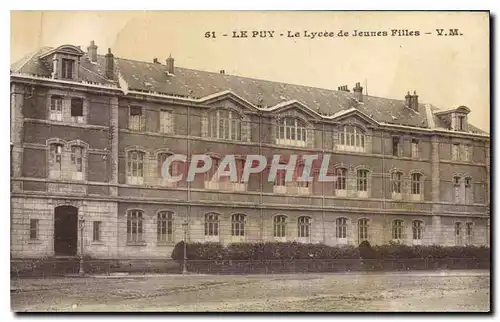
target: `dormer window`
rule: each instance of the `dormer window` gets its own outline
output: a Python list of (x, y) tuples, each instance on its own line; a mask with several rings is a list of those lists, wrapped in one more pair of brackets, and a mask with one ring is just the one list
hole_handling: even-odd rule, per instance
[(457, 130), (462, 131), (466, 130), (465, 129), (465, 116), (463, 115), (457, 115)]
[(70, 59), (67, 59), (63, 58), (62, 60), (62, 64), (61, 77), (64, 79), (73, 79), (73, 75), (74, 65), (75, 64), (74, 60)]
[(278, 121), (277, 129), (277, 133), (276, 144), (280, 145), (284, 145), (304, 147), (306, 146), (307, 138), (307, 128), (305, 122), (297, 118), (291, 117), (285, 117)]
[(357, 152), (365, 152), (365, 135), (364, 131), (360, 128), (356, 126), (347, 125), (340, 129), (339, 138), (339, 143), (337, 146), (338, 150), (344, 151)]

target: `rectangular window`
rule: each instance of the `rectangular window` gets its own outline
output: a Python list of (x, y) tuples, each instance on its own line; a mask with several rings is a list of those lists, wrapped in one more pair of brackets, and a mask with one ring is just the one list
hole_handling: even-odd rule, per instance
[(130, 108), (129, 121), (129, 129), (132, 130), (138, 131), (142, 130), (143, 126), (142, 107), (138, 106), (131, 106)]
[(62, 121), (63, 119), (63, 114), (62, 110), (63, 100), (61, 96), (51, 96), (50, 101), (50, 108), (49, 119), (51, 120), (58, 121)]
[(83, 99), (79, 98), (72, 98), (71, 101), (71, 114), (72, 122), (77, 123), (83, 123)]
[(30, 239), (33, 240), (37, 240), (39, 237), (38, 231), (39, 227), (39, 220), (37, 219), (30, 219)]
[(64, 79), (73, 79), (74, 60), (70, 59), (62, 59), (62, 66), (61, 77)]
[(101, 221), (94, 221), (93, 224), (93, 240), (94, 242), (98, 242), (101, 241)]
[(416, 139), (412, 139), (411, 144), (411, 154), (412, 158), (418, 158), (420, 156), (419, 145), (419, 141)]
[(161, 110), (163, 111), (160, 111), (160, 132), (163, 133), (173, 133), (173, 117), (172, 113), (173, 112)]
[(392, 148), (393, 156), (400, 156), (400, 138), (398, 137), (393, 137), (392, 140)]
[(452, 144), (452, 160), (459, 160), (460, 158), (460, 144), (454, 143), (456, 144)]
[(366, 170), (358, 170), (357, 173), (357, 191), (367, 191), (367, 175), (368, 171)]
[(459, 131), (464, 131), (465, 129), (465, 116), (461, 115), (460, 114), (457, 118), (457, 126)]
[(470, 152), (471, 150), (470, 145), (462, 145), (462, 161), (466, 161), (466, 162), (470, 161)]
[(467, 222), (466, 225), (466, 232), (467, 244), (472, 244), (472, 240), (473, 232), (472, 233), (473, 227), (473, 223), (471, 222)]

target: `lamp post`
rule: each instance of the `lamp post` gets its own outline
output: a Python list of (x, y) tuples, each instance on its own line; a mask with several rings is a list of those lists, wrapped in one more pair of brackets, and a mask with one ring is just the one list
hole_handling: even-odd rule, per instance
[(182, 274), (187, 274), (187, 233), (188, 223), (186, 219), (182, 225), (184, 230), (184, 236), (183, 259), (183, 267)]
[(80, 219), (80, 254), (79, 271), (79, 275), (82, 276), (85, 274), (84, 267), (83, 268), (84, 261), (83, 263), (84, 249), (84, 241), (83, 237), (84, 227), (85, 222), (83, 218), (83, 216), (81, 216)]

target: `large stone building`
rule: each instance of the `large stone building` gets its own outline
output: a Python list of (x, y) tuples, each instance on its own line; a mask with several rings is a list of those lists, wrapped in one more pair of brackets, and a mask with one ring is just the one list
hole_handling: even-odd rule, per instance
[[(86, 51), (71, 45), (41, 49), (11, 66), (11, 252), (13, 258), (39, 257), (81, 254), (102, 258), (169, 257), (174, 244), (184, 239), (184, 229), (190, 241), (246, 242), (271, 240), (356, 245), (364, 239), (376, 245), (395, 241), (408, 244), (489, 245), (490, 227), (489, 221), (490, 135), (468, 123), (469, 108), (462, 106), (446, 111), (421, 102), (415, 93), (401, 93), (401, 100), (366, 96), (359, 82), (351, 91), (344, 85), (336, 91), (248, 78), (176, 67), (171, 57), (163, 61), (143, 62), (114, 57), (110, 50), (104, 55), (97, 55), (97, 47), (92, 41)], [(251, 154), (261, 154), (271, 159), (274, 154), (331, 154), (329, 172), (337, 178), (336, 182), (286, 183), (278, 176), (275, 182), (267, 182), (267, 171), (252, 175), (248, 183), (210, 182), (207, 175), (198, 175), (195, 181), (173, 183), (160, 177), (162, 160), (170, 153), (187, 154), (209, 153), (215, 160), (229, 153), (242, 157)], [(175, 163), (171, 169), (179, 174), (187, 171), (184, 163)]]

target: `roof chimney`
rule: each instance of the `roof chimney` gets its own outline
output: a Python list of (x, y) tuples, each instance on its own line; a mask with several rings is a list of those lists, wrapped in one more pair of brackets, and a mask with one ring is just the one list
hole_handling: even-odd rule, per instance
[(175, 74), (174, 62), (174, 58), (170, 57), (172, 56), (170, 54), (166, 61), (167, 71), (170, 74)]
[(114, 56), (111, 52), (111, 48), (108, 48), (108, 52), (105, 56), (105, 74), (106, 78), (110, 80), (114, 80)]
[(412, 106), (411, 104), (412, 109), (418, 112), (419, 111), (419, 107), (418, 96), (415, 90), (414, 93), (414, 94), (411, 101)]
[(153, 63), (158, 64), (160, 64), (159, 60), (157, 59), (159, 58), (153, 58)]
[(360, 86), (360, 82), (357, 82), (354, 87), (353, 90), (354, 95), (358, 102), (363, 102), (363, 87)]
[(225, 74), (225, 70), (220, 70), (220, 74)]
[(87, 48), (87, 54), (91, 61), (93, 62), (97, 62), (97, 48), (98, 48), (95, 44), (94, 40), (92, 40)]
[(412, 95), (411, 97), (409, 90), (407, 94), (405, 97), (405, 106), (409, 108), (412, 108), (411, 104), (412, 100)]

